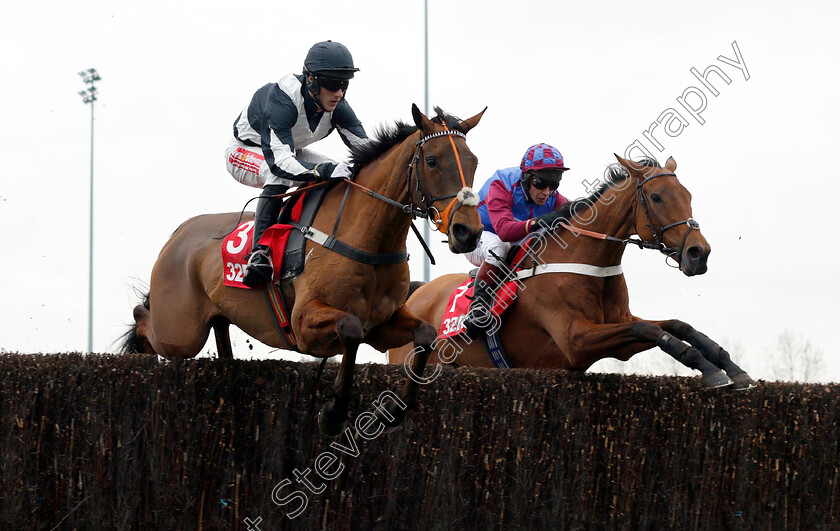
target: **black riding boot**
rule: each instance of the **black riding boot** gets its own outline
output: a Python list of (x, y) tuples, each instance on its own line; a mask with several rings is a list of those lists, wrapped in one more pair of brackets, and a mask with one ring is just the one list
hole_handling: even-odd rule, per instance
[(474, 284), (473, 297), (467, 317), (463, 322), (469, 337), (473, 338), (490, 327), (494, 320), (491, 312), (493, 305), (494, 294), (498, 288), (498, 282), (502, 277), (499, 267), (492, 265), (485, 261), (478, 270)]
[(258, 243), (265, 231), (276, 222), (282, 206), (282, 200), (266, 197), (285, 193), (289, 186), (282, 185), (265, 185), (256, 209), (252, 251), (249, 255), (245, 273), (242, 283), (251, 288), (257, 288), (273, 279), (273, 264), (271, 259), (269, 247)]

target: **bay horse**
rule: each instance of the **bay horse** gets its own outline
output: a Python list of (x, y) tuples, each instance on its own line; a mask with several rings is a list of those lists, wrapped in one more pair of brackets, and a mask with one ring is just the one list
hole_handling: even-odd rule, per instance
[[(691, 196), (675, 176), (676, 161), (670, 157), (663, 168), (653, 160), (629, 161), (615, 155), (620, 165), (612, 165), (606, 182), (589, 197), (562, 205), (559, 220), (532, 235), (531, 248), (524, 258), (518, 294), (500, 322), (495, 313), (486, 313), (500, 329), (500, 341), (513, 367), (585, 370), (601, 358), (612, 357), (623, 361), (657, 345), (680, 362), (702, 373), (701, 381), (711, 388), (734, 384), (734, 388), (745, 389), (753, 386), (752, 378), (732, 361), (727, 351), (687, 323), (678, 320), (648, 321), (635, 316), (629, 310), (629, 295), (620, 264), (627, 243), (660, 250), (673, 259), (686, 276), (705, 274), (710, 247), (692, 216)], [(410, 312), (440, 328), (454, 290), (470, 278), (465, 274), (447, 274), (415, 289), (406, 303)], [(429, 363), (449, 363), (457, 366), (494, 367), (484, 341), (470, 339), (465, 332), (449, 337), (440, 337), (435, 341)], [(409, 374), (415, 353), (409, 345), (389, 351), (389, 363), (404, 363)]]
[[(339, 182), (327, 192), (311, 226), (327, 233), (337, 225), (336, 238), (362, 254), (397, 255), (405, 253), (407, 234), (414, 215), (428, 215), (446, 235), (452, 253), (473, 251), (483, 228), (477, 210), (477, 196), (471, 189), (478, 160), (466, 145), (466, 133), (477, 125), (484, 111), (462, 122), (435, 107), (437, 116), (430, 120), (413, 104), (414, 127), (398, 121), (393, 128), (383, 127), (368, 144), (350, 150), (355, 182)], [(411, 342), (424, 354), (417, 356), (414, 368), (421, 373), (436, 333), (434, 327), (410, 313), (405, 307), (410, 281), (407, 253), (399, 263), (371, 265), (359, 262), (307, 240), (305, 270), (295, 278), (283, 280), (279, 287), (290, 311), (289, 319), (299, 352), (323, 358), (344, 354), (333, 388), (335, 396), (323, 406), (318, 416), (319, 427), (326, 435), (337, 436), (345, 427), (357, 349), (362, 342), (382, 351)], [(213, 328), (220, 358), (233, 358), (228, 329), (231, 323), (266, 345), (289, 349), (268, 308), (263, 290), (237, 289), (223, 285), (222, 238), (254, 214), (227, 213), (196, 216), (183, 223), (165, 244), (153, 268), (147, 302), (134, 308), (135, 323), (126, 335), (122, 350), (157, 354), (171, 361), (197, 356)], [(390, 430), (403, 422), (404, 409), (390, 404), (382, 420)], [(401, 390), (401, 398), (409, 410), (416, 402), (417, 384), (409, 379)]]

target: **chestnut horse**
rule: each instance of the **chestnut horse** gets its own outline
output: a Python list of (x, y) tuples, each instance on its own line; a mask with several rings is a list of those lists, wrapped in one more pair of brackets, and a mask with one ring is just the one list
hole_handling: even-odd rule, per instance
[[(620, 266), (626, 244), (634, 243), (642, 247), (658, 249), (674, 260), (686, 276), (705, 274), (710, 247), (692, 216), (689, 193), (675, 176), (676, 162), (671, 157), (662, 168), (653, 160), (634, 162), (616, 156), (620, 164), (608, 171), (608, 181), (590, 197), (563, 205), (560, 219), (532, 236), (531, 247), (522, 264), (518, 295), (505, 314), (500, 331), (501, 343), (513, 367), (584, 370), (600, 359), (612, 357), (625, 361), (635, 354), (658, 346), (686, 366), (701, 371), (703, 382), (712, 388), (735, 383), (735, 388), (749, 388), (754, 384), (749, 376), (732, 361), (726, 350), (687, 323), (677, 320), (653, 321), (640, 319), (630, 313), (627, 287)], [(453, 274), (440, 277), (414, 290), (406, 304), (412, 313), (440, 328), (450, 297), (454, 290), (469, 278), (464, 274)], [(485, 342), (472, 340), (464, 332), (448, 338), (440, 337), (434, 344), (430, 362), (449, 363), (460, 366), (493, 367)], [(389, 351), (390, 363), (413, 362), (414, 352), (409, 345)], [(490, 326), (500, 326), (498, 315), (485, 311)]]
[[(429, 216), (447, 236), (450, 250), (458, 254), (474, 250), (482, 230), (472, 186), (477, 159), (467, 146), (465, 134), (478, 123), (484, 111), (464, 122), (435, 109), (438, 115), (431, 121), (413, 105), (412, 112), (416, 127), (399, 122), (378, 132), (377, 138), (364, 146), (350, 150), (356, 182), (339, 182), (327, 192), (312, 226), (329, 234), (340, 217), (335, 238), (363, 253), (396, 255), (404, 251), (413, 214)], [(413, 341), (421, 353), (412, 367), (421, 373), (437, 331), (429, 324), (411, 314), (405, 306), (410, 280), (406, 254), (399, 263), (367, 265), (307, 240), (305, 270), (296, 277), (281, 281), (280, 288), (290, 311), (290, 321), (299, 352), (323, 358), (344, 354), (334, 386), (334, 396), (320, 411), (318, 419), (322, 432), (334, 436), (344, 431), (357, 350), (362, 342), (382, 351)], [(222, 237), (253, 216), (231, 213), (203, 215), (184, 222), (165, 244), (153, 268), (147, 303), (134, 308), (135, 325), (127, 334), (123, 350), (158, 354), (173, 361), (197, 356), (213, 328), (220, 358), (232, 358), (228, 327), (232, 323), (267, 346), (290, 348), (275, 324), (262, 288), (257, 290), (231, 288), (223, 285)], [(404, 415), (403, 405), (415, 405), (417, 385), (409, 379), (401, 390), (402, 405), (394, 399), (384, 420), (389, 429), (401, 424)]]

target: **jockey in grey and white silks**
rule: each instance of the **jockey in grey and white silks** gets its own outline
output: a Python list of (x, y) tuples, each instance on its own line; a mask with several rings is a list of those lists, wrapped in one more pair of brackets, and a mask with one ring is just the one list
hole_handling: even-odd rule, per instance
[(340, 43), (325, 40), (312, 46), (306, 56), (302, 75), (287, 74), (274, 83), (266, 84), (258, 90), (235, 120), (233, 128), (234, 137), (226, 151), (227, 170), (236, 180), (246, 185), (263, 188), (255, 213), (253, 247), (243, 280), (246, 286), (256, 288), (272, 279), (273, 269), (268, 247), (259, 242), (266, 229), (275, 223), (282, 204), (275, 196), (283, 194), (291, 187), (315, 180), (350, 177), (352, 171), (345, 163), (338, 163), (304, 148), (337, 130), (345, 145), (352, 147), (368, 140), (361, 123), (344, 97), (350, 80), (359, 69), (355, 67), (350, 52)]
[[(333, 130), (337, 130), (344, 143), (349, 147), (359, 144), (367, 139), (363, 126), (346, 100), (342, 99), (333, 112), (325, 112), (309, 93), (303, 75), (287, 74), (277, 82), (266, 84), (255, 93), (248, 105), (238, 116), (233, 127), (234, 137), (226, 153), (229, 171), (238, 181), (250, 186), (261, 187), (265, 185), (281, 184), (291, 187), (314, 179), (313, 170), (318, 163), (330, 160), (303, 148), (329, 135)], [(248, 160), (245, 152), (254, 152), (262, 156), (259, 164)]]

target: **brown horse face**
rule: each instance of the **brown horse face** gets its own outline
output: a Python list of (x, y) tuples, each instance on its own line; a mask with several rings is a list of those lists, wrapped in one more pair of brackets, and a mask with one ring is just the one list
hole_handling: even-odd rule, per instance
[[(464, 137), (453, 135), (445, 135), (427, 141), (423, 146), (420, 158), (417, 162), (416, 177), (422, 181), (421, 187), (432, 202), (433, 209), (430, 213), (440, 232), (446, 233), (450, 250), (454, 253), (466, 253), (475, 249), (483, 229), (477, 209), (478, 203), (478, 194), (472, 188), (478, 161), (467, 145)], [(424, 137), (445, 130), (443, 126), (432, 121), (422, 114), (415, 105), (412, 110), (416, 124)], [(451, 130), (459, 130), (465, 133), (475, 126), (483, 115), (483, 111), (473, 117), (455, 124), (446, 125)], [(415, 202), (423, 199), (415, 197)], [(436, 109), (441, 116), (441, 111)]]
[[(644, 181), (649, 177), (663, 173), (673, 173), (676, 169), (676, 161), (670, 156), (664, 167), (646, 167), (642, 169), (635, 168), (631, 161), (619, 160), (639, 182), (645, 182), (642, 191), (643, 195), (637, 199), (635, 224), (640, 237), (649, 242), (655, 242), (658, 235), (661, 242), (674, 252), (672, 256), (678, 263), (681, 270), (686, 276), (703, 275), (707, 270), (707, 260), (711, 250), (710, 246), (700, 231), (699, 226), (692, 216), (691, 195), (675, 176), (663, 176)], [(648, 206), (646, 210), (642, 202)]]

